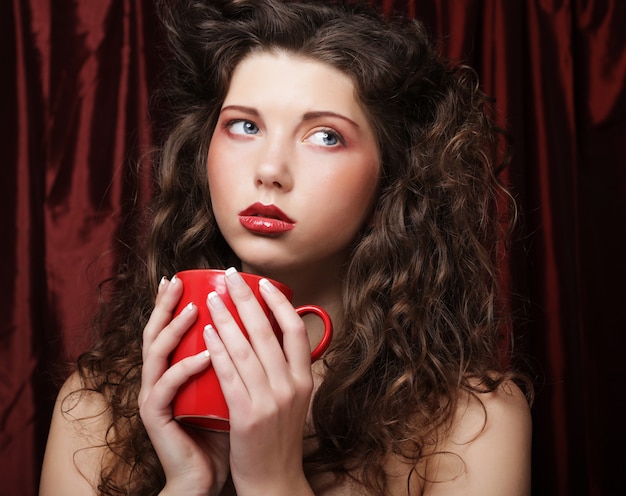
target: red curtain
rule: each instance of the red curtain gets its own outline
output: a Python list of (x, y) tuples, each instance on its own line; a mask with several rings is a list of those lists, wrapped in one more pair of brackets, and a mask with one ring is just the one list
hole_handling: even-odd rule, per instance
[[(477, 68), (486, 91), (497, 98), (500, 119), (511, 131), (515, 154), (507, 177), (522, 206), (522, 225), (511, 252), (509, 276), (519, 351), (527, 355), (535, 375), (533, 495), (626, 495), (623, 460), (626, 432), (621, 409), (624, 375), (622, 368), (626, 331), (621, 314), (626, 276), (626, 1), (612, 0), (379, 0), (386, 12), (396, 11), (421, 18), (440, 42), (442, 53)], [(155, 47), (161, 42), (151, 0), (0, 0), (0, 147), (5, 165), (0, 168), (0, 183), (6, 188), (0, 196), (0, 315), (0, 495), (34, 495), (53, 401), (58, 387), (59, 364), (76, 356), (88, 342), (87, 325), (96, 304), (96, 286), (110, 271), (150, 193), (150, 165), (144, 159), (152, 142), (147, 114), (149, 94), (162, 68)]]

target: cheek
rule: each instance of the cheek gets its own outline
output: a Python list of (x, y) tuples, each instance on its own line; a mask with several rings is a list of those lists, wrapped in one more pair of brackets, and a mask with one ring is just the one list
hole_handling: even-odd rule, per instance
[(221, 140), (214, 138), (211, 142), (207, 156), (207, 176), (209, 184), (209, 188), (212, 198), (220, 193), (223, 189), (228, 178), (224, 171), (228, 170), (228, 164), (225, 164), (224, 156), (225, 157), (229, 156), (222, 151)]
[(360, 229), (369, 219), (373, 205), (376, 199), (378, 180), (378, 165), (369, 163), (367, 167), (348, 167), (339, 174), (329, 174), (323, 183), (319, 185), (319, 203), (325, 212), (325, 217), (337, 220), (352, 234)]
[(354, 208), (360, 208), (366, 210), (374, 203), (379, 179), (379, 168), (377, 162), (366, 162), (363, 166), (349, 172), (341, 177), (341, 188), (347, 196), (353, 199)]
[(228, 188), (227, 179), (222, 172), (224, 170), (216, 164), (212, 159), (211, 154), (209, 154), (207, 162), (207, 175), (209, 191), (211, 202), (211, 206), (215, 216), (219, 223), (222, 211), (226, 206), (224, 201), (228, 198), (223, 194)]

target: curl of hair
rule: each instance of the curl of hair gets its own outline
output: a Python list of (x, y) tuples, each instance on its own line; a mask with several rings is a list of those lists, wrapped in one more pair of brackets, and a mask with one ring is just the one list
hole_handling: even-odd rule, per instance
[(499, 132), (490, 116), (490, 100), (480, 91), (475, 73), (464, 67), (453, 68), (435, 51), (419, 21), (384, 18), (367, 6), (352, 2), (282, 2), (275, 0), (159, 0), (158, 7), (169, 46), (169, 81), (159, 97), (169, 111), (166, 138), (160, 150), (156, 175), (157, 188), (145, 248), (122, 269), (115, 282), (118, 289), (98, 326), (105, 331), (97, 344), (79, 359), (79, 371), (88, 387), (104, 395), (110, 405), (112, 462), (102, 472), (101, 494), (157, 494), (164, 483), (163, 472), (138, 415), (137, 398), (141, 375), (141, 333), (151, 310), (159, 277), (189, 268), (222, 267), (240, 264), (217, 229), (211, 208), (206, 171), (208, 145), (235, 66), (249, 54), (261, 51), (281, 51), (329, 64), (352, 78), (358, 97), (376, 133), (381, 159), (379, 195), (372, 222), (356, 240), (344, 272), (344, 328), (325, 358), (327, 374), (312, 402), (316, 450), (305, 457), (305, 467), (310, 474), (327, 471), (356, 479), (375, 494), (384, 494), (386, 475), (381, 461), (389, 451), (415, 463), (435, 446), (438, 434), (452, 422), (459, 390), (475, 394), (495, 390), (502, 381), (516, 375), (506, 370), (500, 362), (502, 310), (499, 299), (497, 253), (502, 247), (502, 217), (514, 213), (513, 203), (498, 179)]

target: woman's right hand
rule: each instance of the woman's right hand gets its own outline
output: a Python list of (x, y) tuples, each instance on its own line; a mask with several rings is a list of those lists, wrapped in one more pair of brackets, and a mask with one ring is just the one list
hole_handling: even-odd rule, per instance
[(169, 367), (168, 357), (197, 317), (197, 308), (192, 304), (188, 305), (181, 314), (172, 319), (173, 312), (182, 294), (182, 281), (175, 276), (169, 281), (164, 278), (160, 284), (153, 311), (143, 333), (143, 357), (142, 382), (138, 400), (140, 416), (165, 472), (166, 484), (161, 494), (214, 495), (219, 494), (227, 478), (229, 469), (229, 439), (227, 434), (187, 429), (174, 420), (171, 403), (180, 386), (192, 376), (203, 370), (209, 365), (210, 359), (207, 352), (186, 358)]

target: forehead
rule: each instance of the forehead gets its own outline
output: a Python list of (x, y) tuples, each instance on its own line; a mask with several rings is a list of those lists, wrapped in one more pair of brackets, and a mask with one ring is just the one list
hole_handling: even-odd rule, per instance
[(324, 62), (284, 52), (261, 52), (251, 54), (245, 58), (235, 67), (224, 104), (243, 104), (261, 106), (281, 102), (283, 106), (289, 106), (300, 109), (310, 107), (306, 110), (330, 110), (344, 112), (366, 118), (358, 99), (354, 83), (350, 77), (339, 70)]

